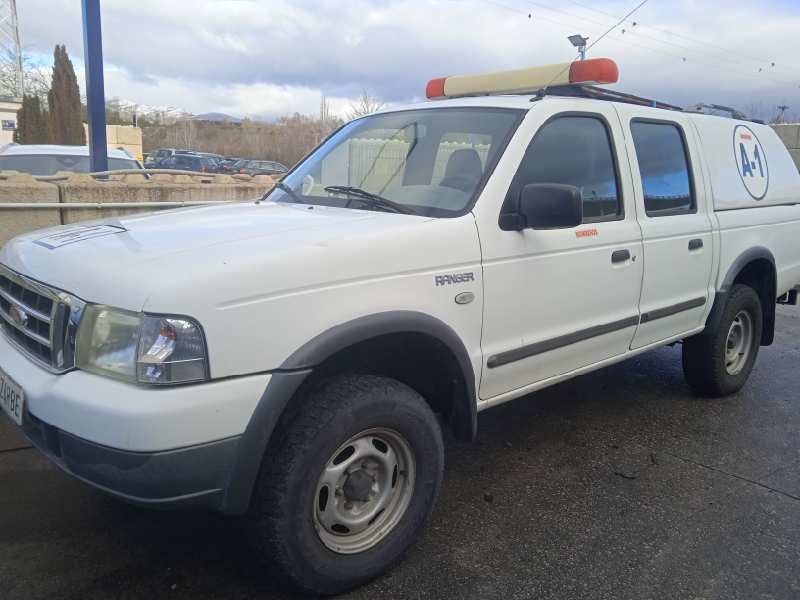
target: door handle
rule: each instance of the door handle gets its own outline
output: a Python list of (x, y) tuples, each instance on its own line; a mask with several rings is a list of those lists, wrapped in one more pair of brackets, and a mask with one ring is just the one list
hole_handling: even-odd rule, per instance
[(699, 249), (703, 248), (704, 244), (703, 240), (698, 238), (699, 239), (693, 239), (689, 241), (688, 246), (688, 250), (691, 251), (699, 250)]
[(623, 250), (617, 250), (612, 253), (611, 260), (612, 264), (616, 264), (624, 262), (630, 260), (631, 254), (627, 248)]

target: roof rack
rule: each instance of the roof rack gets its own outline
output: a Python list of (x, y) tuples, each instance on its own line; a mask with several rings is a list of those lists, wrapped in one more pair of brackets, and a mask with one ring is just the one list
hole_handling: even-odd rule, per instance
[(763, 120), (750, 117), (738, 110), (727, 106), (715, 104), (698, 103), (686, 108), (686, 111), (701, 114), (709, 114), (713, 115), (720, 112), (726, 113), (733, 119), (748, 121), (761, 124), (765, 124)]
[(685, 111), (682, 107), (630, 94), (589, 85), (562, 85), (542, 89), (536, 92), (536, 99), (542, 98), (548, 95), (554, 96), (577, 97), (611, 101), (676, 111)]
[(705, 111), (720, 112), (727, 113), (733, 118), (742, 120), (746, 120), (747, 118), (743, 113), (733, 108), (722, 105), (714, 104), (698, 103), (686, 108), (687, 112), (690, 112), (704, 114), (709, 114)]

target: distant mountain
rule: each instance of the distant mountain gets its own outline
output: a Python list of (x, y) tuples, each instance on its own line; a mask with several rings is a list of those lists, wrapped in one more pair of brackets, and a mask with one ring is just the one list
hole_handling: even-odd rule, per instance
[(215, 112), (211, 112), (198, 115), (194, 115), (191, 119), (198, 121), (220, 122), (233, 123), (241, 123), (242, 119), (227, 114)]

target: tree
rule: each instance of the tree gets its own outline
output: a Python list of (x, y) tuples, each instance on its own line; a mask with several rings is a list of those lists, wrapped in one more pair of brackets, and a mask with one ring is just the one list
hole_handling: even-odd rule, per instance
[(351, 104), (348, 119), (353, 120), (373, 113), (383, 108), (384, 104), (374, 97), (369, 94), (366, 89), (365, 89), (356, 103)]
[(48, 95), (50, 136), (52, 144), (85, 145), (86, 141), (85, 132), (81, 118), (82, 112), (80, 93), (75, 72), (64, 45), (56, 45), (54, 52), (54, 62), (51, 86)]
[(22, 105), (17, 114), (17, 128), (14, 134), (14, 142), (21, 144), (45, 144), (49, 142), (49, 128), (47, 112), (43, 107), (40, 98), (35, 95), (24, 95)]
[[(50, 78), (45, 69), (32, 60), (29, 56), (23, 55), (22, 60), (24, 95), (39, 96), (42, 107), (46, 106), (48, 90), (50, 86)], [(13, 55), (7, 54), (3, 58), (0, 68), (0, 95), (15, 97), (18, 93), (16, 71)]]
[(197, 132), (197, 124), (190, 115), (187, 115), (177, 121), (174, 131), (175, 146), (186, 149), (192, 149), (196, 146)]

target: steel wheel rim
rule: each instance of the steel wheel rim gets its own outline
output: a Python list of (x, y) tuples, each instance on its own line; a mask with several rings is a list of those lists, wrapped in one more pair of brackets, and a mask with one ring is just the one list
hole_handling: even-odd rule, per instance
[(730, 326), (726, 340), (725, 351), (725, 367), (728, 374), (732, 375), (736, 375), (742, 371), (747, 363), (752, 350), (754, 329), (752, 316), (746, 311), (743, 310), (738, 312)]
[(373, 548), (391, 532), (404, 515), (413, 495), (416, 471), (414, 455), (409, 442), (396, 431), (384, 428), (372, 428), (357, 434), (339, 447), (327, 461), (317, 482), (313, 511), (314, 525), (320, 539), (327, 548), (339, 554), (357, 554)]

